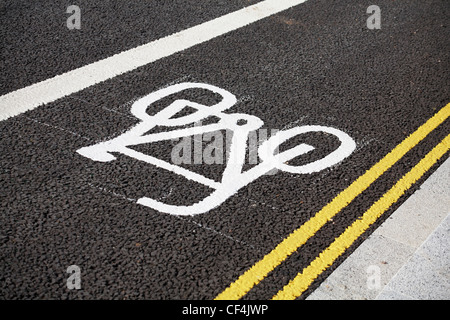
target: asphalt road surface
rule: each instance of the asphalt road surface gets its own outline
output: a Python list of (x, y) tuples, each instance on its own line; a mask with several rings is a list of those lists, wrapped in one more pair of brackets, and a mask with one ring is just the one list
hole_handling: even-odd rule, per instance
[[(450, 125), (450, 30), (450, 4), (447, 0), (411, 1), (244, 1), (76, 1), (7, 1), (0, 3), (1, 28), (0, 147), (0, 298), (5, 299), (288, 299), (304, 299), (448, 158)], [(367, 8), (374, 4), (381, 8), (381, 29), (369, 29)], [(69, 29), (67, 7), (74, 4), (80, 8), (81, 29)]]

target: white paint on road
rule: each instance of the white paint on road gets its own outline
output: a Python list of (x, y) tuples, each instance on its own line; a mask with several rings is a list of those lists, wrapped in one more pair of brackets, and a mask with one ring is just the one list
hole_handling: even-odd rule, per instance
[(29, 86), (9, 93), (0, 97), (0, 121), (4, 120), (40, 106), (49, 103), (130, 71), (187, 49), (248, 25), (255, 22), (305, 2), (307, 0), (266, 0), (193, 27), (118, 54)]
[[(178, 206), (166, 204), (158, 200), (145, 197), (138, 200), (139, 204), (150, 207), (161, 212), (177, 215), (193, 215), (205, 213), (217, 207), (244, 187), (264, 175), (276, 169), (291, 173), (302, 174), (308, 174), (321, 171), (342, 161), (350, 155), (355, 149), (356, 145), (352, 138), (342, 131), (332, 128), (321, 126), (300, 126), (278, 132), (269, 139), (262, 143), (258, 150), (258, 154), (262, 162), (247, 171), (243, 172), (246, 152), (250, 133), (254, 132), (263, 126), (264, 122), (258, 117), (240, 113), (223, 113), (237, 103), (236, 96), (225, 90), (208, 84), (187, 82), (170, 86), (156, 91), (136, 101), (131, 108), (131, 113), (142, 121), (116, 138), (82, 148), (77, 151), (80, 155), (99, 162), (109, 162), (117, 159), (112, 153), (121, 153), (130, 157), (175, 173), (184, 177), (189, 180), (200, 183), (215, 190), (210, 195), (201, 201), (188, 206)], [(220, 183), (182, 167), (134, 150), (132, 146), (140, 145), (221, 131), (226, 130), (232, 132), (232, 136), (228, 161)], [(304, 165), (294, 166), (285, 163), (311, 151), (315, 147), (302, 143), (286, 151), (278, 152), (279, 146), (290, 139), (309, 132), (324, 132), (339, 138), (341, 146), (323, 158)], [(211, 106), (204, 105), (183, 99), (177, 99), (153, 116), (148, 113), (154, 105), (170, 96), (191, 89), (200, 89), (207, 90), (222, 97), (221, 101)], [(219, 118), (219, 122), (198, 126), (191, 126), (211, 117)], [(150, 133), (157, 125), (171, 129), (164, 132)], [(177, 116), (186, 107), (196, 111), (184, 116)]]

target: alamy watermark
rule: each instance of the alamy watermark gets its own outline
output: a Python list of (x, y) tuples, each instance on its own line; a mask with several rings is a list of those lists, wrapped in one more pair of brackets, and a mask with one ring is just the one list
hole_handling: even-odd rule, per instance
[(370, 265), (366, 270), (367, 275), (367, 279), (366, 283), (369, 290), (379, 290), (381, 287), (381, 268), (378, 266), (374, 265)]
[(74, 289), (78, 290), (81, 289), (81, 270), (79, 266), (75, 265), (72, 265), (67, 268), (66, 272), (70, 275), (66, 281), (66, 285), (69, 290), (74, 290)]
[(75, 5), (71, 5), (67, 7), (66, 12), (68, 14), (72, 14), (67, 18), (66, 25), (69, 30), (77, 29), (81, 29), (81, 10), (79, 6)]
[[(242, 162), (237, 158), (242, 156), (231, 152), (232, 141), (233, 132), (229, 131), (212, 131), (191, 136), (177, 137), (172, 139), (173, 146), (171, 154), (171, 162), (176, 165), (189, 164), (199, 165), (204, 164), (209, 165), (231, 163), (238, 163)], [(277, 137), (278, 129), (270, 129), (262, 128), (248, 133), (247, 142), (247, 151), (245, 155), (246, 159), (245, 163), (251, 165), (256, 165), (260, 162), (258, 152), (260, 145), (270, 137)], [(279, 151), (279, 147), (280, 141), (271, 140), (275, 143), (273, 151), (276, 155)], [(194, 127), (202, 127), (202, 120), (195, 123)]]
[(367, 14), (371, 14), (370, 15), (367, 20), (367, 28), (372, 30), (375, 29), (381, 29), (381, 10), (379, 6), (375, 5), (372, 5), (367, 8)]

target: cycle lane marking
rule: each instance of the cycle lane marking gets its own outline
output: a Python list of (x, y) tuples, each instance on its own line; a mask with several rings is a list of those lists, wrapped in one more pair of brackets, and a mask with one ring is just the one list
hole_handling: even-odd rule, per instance
[[(223, 89), (204, 83), (183, 82), (151, 93), (135, 102), (131, 108), (131, 113), (142, 121), (117, 137), (76, 150), (79, 154), (93, 161), (106, 163), (117, 160), (113, 153), (120, 153), (139, 161), (173, 172), (187, 179), (204, 185), (214, 190), (210, 195), (198, 202), (183, 206), (170, 204), (148, 197), (141, 197), (137, 203), (168, 214), (188, 216), (204, 213), (218, 207), (242, 188), (264, 175), (276, 169), (286, 172), (300, 174), (309, 174), (321, 171), (342, 161), (352, 153), (356, 147), (354, 140), (345, 133), (335, 128), (313, 125), (296, 127), (278, 132), (261, 144), (257, 149), (261, 163), (246, 171), (243, 170), (247, 148), (252, 149), (251, 145), (247, 146), (251, 131), (255, 132), (263, 126), (264, 122), (258, 117), (240, 113), (223, 113), (236, 104), (237, 98), (231, 93)], [(229, 158), (220, 182), (208, 178), (202, 175), (179, 166), (178, 161), (167, 162), (135, 150), (129, 147), (143, 144), (176, 139), (214, 132), (227, 129), (232, 135), (229, 147)], [(340, 147), (321, 159), (299, 166), (294, 166), (286, 164), (290, 160), (314, 150), (313, 146), (302, 143), (290, 149), (278, 153), (276, 150), (286, 141), (296, 136), (311, 132), (324, 132), (337, 138), (341, 143)], [(147, 114), (146, 110), (153, 104), (170, 95), (196, 88), (200, 88), (222, 96), (222, 100), (214, 105), (207, 106), (184, 99), (177, 99), (164, 109), (153, 115)], [(198, 122), (212, 116), (216, 117), (220, 122), (199, 126)], [(187, 107), (197, 111), (185, 116), (172, 118)], [(167, 131), (155, 133), (147, 133), (157, 126), (167, 127)], [(195, 125), (187, 128), (175, 128), (188, 125)]]

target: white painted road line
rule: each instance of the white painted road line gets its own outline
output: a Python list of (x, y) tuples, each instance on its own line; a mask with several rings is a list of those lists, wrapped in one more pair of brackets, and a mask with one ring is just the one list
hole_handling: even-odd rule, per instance
[(32, 85), (9, 93), (0, 97), (0, 121), (4, 120), (40, 106), (80, 91), (89, 87), (176, 53), (230, 32), (305, 2), (308, 0), (266, 0), (253, 5), (225, 15), (215, 19), (146, 44), (120, 53), (107, 58)]

